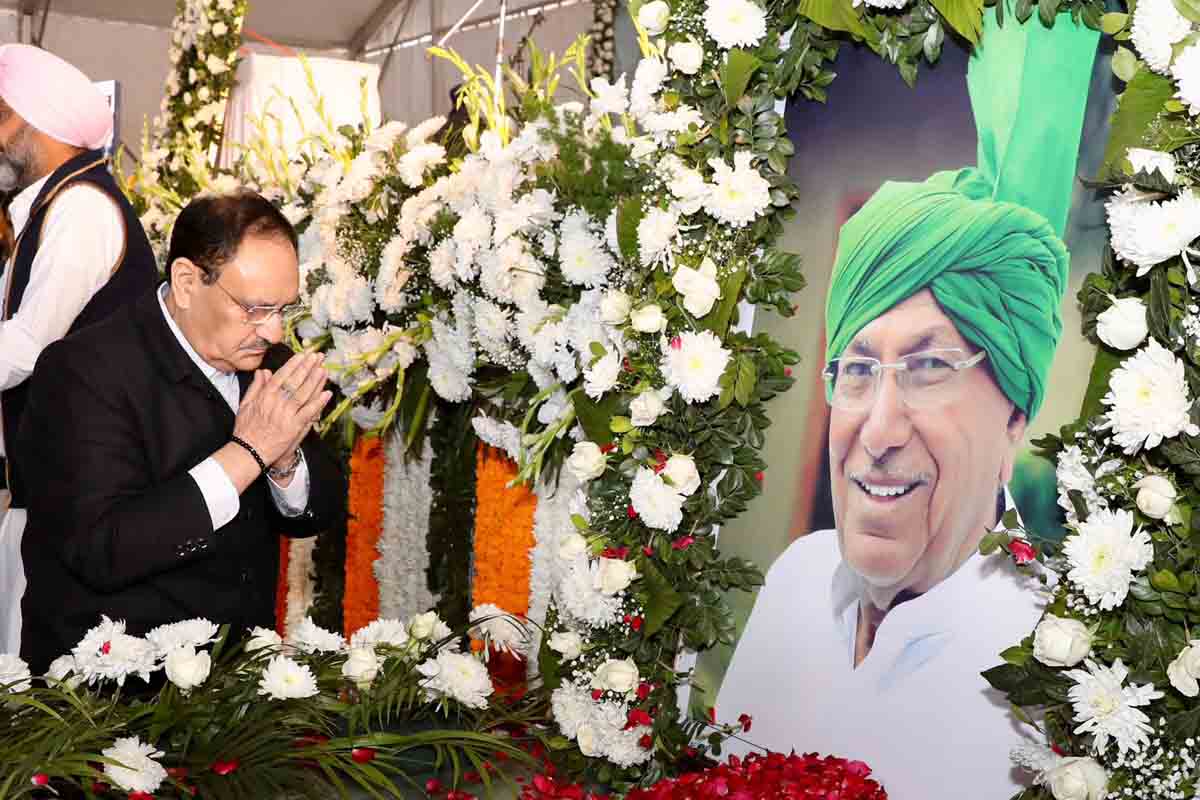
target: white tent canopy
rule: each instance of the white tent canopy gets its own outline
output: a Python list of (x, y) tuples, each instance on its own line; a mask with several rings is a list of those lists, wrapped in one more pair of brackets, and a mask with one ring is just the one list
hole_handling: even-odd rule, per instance
[[(449, 111), (449, 91), (459, 80), (452, 66), (432, 60), (425, 52), (475, 4), (472, 0), (290, 0), (249, 0), (245, 41), (247, 48), (276, 55), (302, 52), (306, 55), (364, 60), (383, 67), (378, 85), (384, 117), (412, 122)], [(95, 80), (116, 79), (121, 90), (120, 138), (133, 153), (138, 153), (143, 120), (157, 115), (169, 64), (167, 55), (171, 23), (175, 15), (175, 0), (0, 0), (0, 43), (32, 40), (40, 36), (42, 46), (77, 65)], [(536, 39), (541, 48), (560, 52), (591, 25), (592, 0), (508, 0), (504, 48), (509, 55), (536, 22)], [(494, 65), (500, 0), (483, 0), (448, 43), (472, 63)]]

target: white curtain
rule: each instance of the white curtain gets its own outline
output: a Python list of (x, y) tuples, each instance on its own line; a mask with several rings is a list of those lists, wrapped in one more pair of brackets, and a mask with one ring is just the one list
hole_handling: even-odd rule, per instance
[[(315, 98), (308, 85), (303, 64), (298, 58), (252, 53), (241, 61), (238, 69), (237, 84), (232, 92), (226, 112), (225, 142), (220, 159), (221, 166), (228, 166), (236, 160), (240, 151), (239, 145), (252, 140), (255, 134), (255, 120), (269, 114), (277, 118), (282, 126), (282, 147), (293, 149), (307, 133), (320, 130), (323, 125), (315, 109)], [(379, 65), (328, 58), (308, 58), (307, 62), (312, 72), (316, 88), (323, 99), (325, 109), (335, 129), (342, 125), (358, 125), (363, 119), (361, 82), (366, 81), (366, 108), (373, 125), (380, 123), (381, 107), (378, 89)], [(301, 114), (298, 119), (290, 99)]]

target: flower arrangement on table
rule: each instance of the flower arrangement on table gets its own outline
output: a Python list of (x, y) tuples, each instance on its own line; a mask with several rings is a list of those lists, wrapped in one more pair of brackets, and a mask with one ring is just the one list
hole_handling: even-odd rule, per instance
[(1035, 786), (1022, 797), (1092, 800), (1103, 797), (1191, 798), (1200, 787), (1196, 767), (1200, 734), (1200, 642), (1193, 631), (1200, 619), (1197, 552), (1200, 528), (1200, 413), (1200, 316), (1194, 243), (1200, 234), (1196, 181), (1200, 178), (1200, 43), (1200, 10), (1190, 5), (1147, 0), (1131, 13), (1105, 14), (1104, 26), (1121, 43), (1112, 62), (1115, 74), (1127, 84), (1114, 120), (1102, 179), (1113, 192), (1106, 205), (1112, 244), (1101, 271), (1088, 277), (1080, 293), (1085, 331), (1099, 346), (1081, 420), (1038, 443), (1056, 460), (1060, 502), (1070, 529), (1061, 545), (1019, 530), (993, 534), (983, 544), (985, 551), (1001, 548), (1042, 576), (1051, 598), (1046, 613), (1030, 636), (1002, 654), (1007, 663), (984, 673), (1037, 732), (1012, 758), (1034, 774)]
[[(349, 641), (306, 620), (286, 641), (272, 631), (256, 628), (245, 643), (228, 640), (228, 630), (199, 618), (158, 627), (142, 638), (125, 634), (125, 623), (105, 618), (69, 653), (54, 661), (46, 677), (34, 679), (17, 656), (0, 656), (0, 797), (21, 796), (41, 788), (56, 792), (73, 787), (93, 797), (249, 797), (288, 796), (323, 797), (350, 784), (392, 797), (406, 786), (422, 792), (426, 774), (448, 769), (452, 786), (469, 780), (490, 782), (489, 768), (499, 760), (533, 761), (511, 733), (543, 717), (532, 701), (497, 697), (484, 660), (468, 651), (437, 615), (429, 611), (406, 622), (382, 618), (359, 630)], [(529, 636), (519, 620), (492, 616), (478, 620), (471, 635), (501, 647)]]

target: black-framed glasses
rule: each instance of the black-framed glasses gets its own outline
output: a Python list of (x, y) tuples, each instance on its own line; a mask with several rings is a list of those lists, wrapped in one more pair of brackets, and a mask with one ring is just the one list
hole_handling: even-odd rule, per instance
[(895, 370), (901, 398), (909, 409), (924, 409), (938, 406), (953, 399), (953, 390), (962, 372), (982, 362), (987, 355), (983, 350), (971, 356), (959, 347), (927, 350), (903, 356), (896, 363), (884, 363), (872, 357), (845, 357), (831, 360), (822, 373), (826, 389), (826, 400), (831, 407), (849, 411), (863, 411), (873, 406), (885, 370)]
[(221, 285), (218, 279), (212, 283), (222, 290), (244, 313), (244, 321), (248, 324), (256, 326), (265, 324), (278, 314), (284, 319), (298, 311), (302, 307), (299, 302), (289, 304), (281, 306), (273, 305), (248, 305), (242, 301)]

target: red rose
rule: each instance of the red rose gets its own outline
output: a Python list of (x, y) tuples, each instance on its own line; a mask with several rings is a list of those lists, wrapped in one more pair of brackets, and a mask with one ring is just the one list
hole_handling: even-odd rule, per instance
[(352, 748), (351, 756), (354, 761), (359, 764), (367, 764), (375, 758), (376, 752), (373, 748), (367, 747)]
[(227, 776), (238, 769), (239, 763), (237, 759), (232, 759), (227, 761), (223, 760), (215, 760), (211, 766), (211, 771), (220, 776)]
[(1021, 565), (1028, 564), (1036, 559), (1036, 549), (1023, 539), (1013, 539), (1009, 545), (1009, 551), (1013, 558), (1016, 564)]

